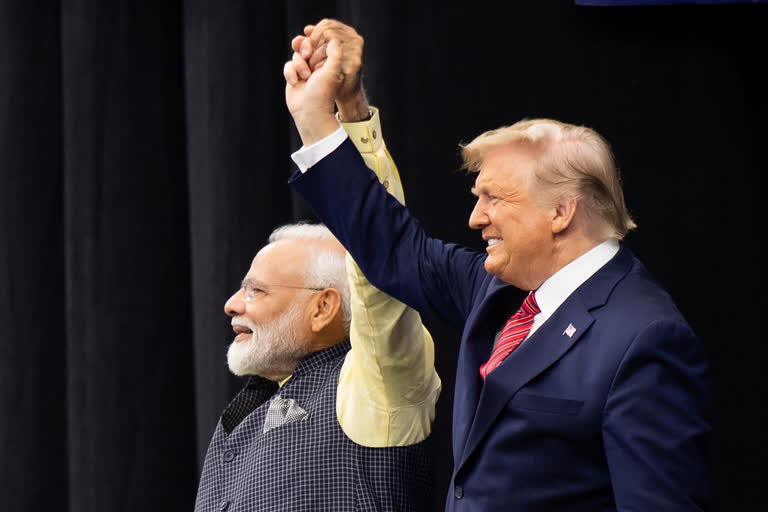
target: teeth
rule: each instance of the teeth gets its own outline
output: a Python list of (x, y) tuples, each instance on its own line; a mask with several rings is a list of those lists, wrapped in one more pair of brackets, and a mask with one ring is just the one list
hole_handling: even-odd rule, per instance
[(489, 247), (492, 246), (497, 245), (495, 244), (501, 243), (502, 239), (498, 238), (492, 238), (487, 241)]

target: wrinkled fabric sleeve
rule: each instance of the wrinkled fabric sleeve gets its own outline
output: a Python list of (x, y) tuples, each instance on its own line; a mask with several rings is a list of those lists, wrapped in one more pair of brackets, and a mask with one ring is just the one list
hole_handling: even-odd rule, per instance
[[(422, 441), (429, 436), (442, 383), (434, 368), (434, 344), (418, 313), (401, 302), (382, 292), (370, 284), (351, 256), (347, 254), (347, 271), (350, 290), (351, 314), (350, 339), (352, 348), (346, 357), (340, 374), (337, 398), (337, 415), (342, 428), (350, 439), (361, 445), (373, 447), (405, 446)], [(399, 202), (404, 203), (403, 189), (396, 166), (386, 148), (382, 135), (378, 112), (374, 107), (369, 122), (341, 123), (369, 168), (375, 172), (380, 182)]]

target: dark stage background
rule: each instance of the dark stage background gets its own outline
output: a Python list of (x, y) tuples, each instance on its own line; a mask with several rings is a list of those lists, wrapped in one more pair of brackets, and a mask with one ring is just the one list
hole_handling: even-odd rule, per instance
[[(285, 184), (298, 143), (283, 101), (282, 63), (290, 57), (289, 41), (305, 24), (332, 16), (352, 24), (366, 37), (365, 79), (371, 102), (381, 108), (386, 140), (401, 170), (409, 204), (431, 234), (479, 248), (481, 240), (466, 224), (472, 204), (470, 178), (459, 173), (458, 144), (488, 129), (526, 117), (550, 117), (593, 126), (613, 143), (625, 182), (628, 203), (640, 227), (626, 241), (677, 300), (710, 353), (715, 393), (713, 484), (717, 510), (749, 510), (762, 496), (760, 462), (763, 360), (757, 351), (766, 338), (759, 309), (762, 287), (760, 240), (767, 138), (766, 5), (631, 7), (575, 7), (571, 1), (518, 1), (491, 9), (485, 2), (323, 1), (182, 0), (167, 2), (76, 0), (0, 0), (0, 416), (0, 511), (123, 511), (192, 508), (201, 461), (219, 413), (241, 384), (226, 369), (225, 352), (232, 333), (222, 308), (273, 226), (312, 216)], [(459, 334), (428, 318), (437, 343), (437, 366), (445, 384), (434, 434), (437, 460), (435, 510), (440, 510), (450, 471), (449, 445), (454, 369)]]

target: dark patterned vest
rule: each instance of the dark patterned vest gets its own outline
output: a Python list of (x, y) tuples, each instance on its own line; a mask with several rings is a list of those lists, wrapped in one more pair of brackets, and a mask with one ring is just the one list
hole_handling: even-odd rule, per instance
[(226, 408), (217, 426), (207, 452), (199, 486), (195, 508), (196, 512), (233, 511), (424, 511), (432, 505), (432, 467), (424, 442), (407, 447), (369, 448), (356, 444), (345, 435), (338, 422), (336, 412), (337, 382), (350, 342), (344, 342), (309, 356), (300, 363), (291, 379), (278, 392), (276, 383), (253, 376), (246, 386)]

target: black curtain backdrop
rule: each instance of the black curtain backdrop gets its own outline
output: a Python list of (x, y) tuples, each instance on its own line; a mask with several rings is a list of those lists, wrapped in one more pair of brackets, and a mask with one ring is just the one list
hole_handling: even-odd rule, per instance
[[(713, 486), (717, 510), (751, 509), (761, 501), (763, 361), (761, 213), (767, 163), (768, 74), (765, 63), (768, 5), (630, 7), (577, 7), (567, 0), (456, 4), (443, 2), (182, 0), (164, 2), (76, 0), (0, 0), (0, 415), (0, 511), (123, 511), (192, 508), (202, 459), (220, 412), (242, 383), (226, 370), (225, 353), (232, 333), (222, 308), (270, 231), (279, 224), (314, 217), (285, 184), (293, 167), (288, 155), (300, 146), (283, 101), (282, 63), (290, 57), (289, 40), (307, 24), (332, 16), (354, 25), (366, 37), (365, 80), (371, 102), (381, 108), (385, 138), (399, 166), (410, 207), (432, 235), (479, 248), (480, 236), (467, 228), (472, 177), (461, 174), (458, 147), (483, 131), (527, 117), (550, 117), (594, 127), (612, 142), (623, 174), (628, 204), (640, 227), (626, 241), (670, 292), (707, 346), (713, 372), (716, 412), (712, 452)], [(437, 366), (444, 383), (434, 434), (436, 496), (434, 510), (440, 510), (450, 474), (450, 423), (458, 333), (428, 317), (437, 344)]]

